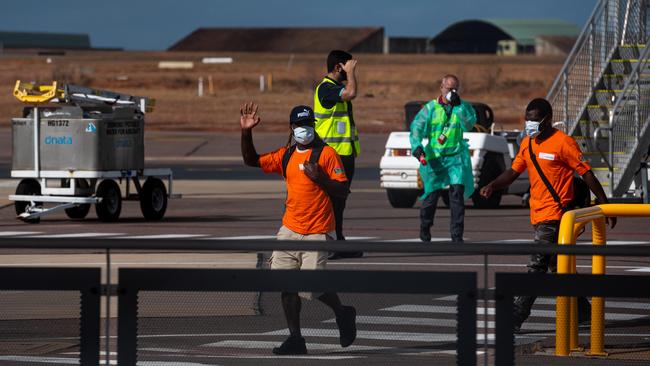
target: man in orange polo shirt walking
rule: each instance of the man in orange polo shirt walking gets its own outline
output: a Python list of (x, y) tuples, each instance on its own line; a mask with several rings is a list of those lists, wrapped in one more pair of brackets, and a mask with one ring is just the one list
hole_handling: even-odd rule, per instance
[[(591, 170), (590, 166), (584, 161), (581, 150), (575, 140), (561, 131), (552, 127), (552, 107), (548, 101), (539, 97), (531, 101), (526, 109), (526, 120), (525, 131), (528, 136), (521, 143), (520, 149), (512, 164), (511, 169), (507, 170), (494, 180), (480, 189), (480, 194), (487, 199), (494, 191), (504, 189), (517, 179), (519, 175), (528, 169), (530, 185), (530, 212), (531, 222), (534, 228), (534, 241), (539, 244), (556, 244), (558, 240), (559, 223), (562, 215), (567, 209), (574, 196), (573, 184), (574, 172), (580, 176), (594, 194), (599, 205), (609, 202), (600, 183)], [(556, 256), (540, 254), (533, 254), (527, 268), (529, 273), (545, 273), (550, 270), (556, 272)], [(523, 296), (516, 299), (514, 305), (515, 310), (514, 317), (515, 331), (519, 331), (521, 325), (528, 317), (536, 297)], [(547, 187), (531, 158), (531, 149), (539, 167), (559, 198), (559, 203)], [(589, 307), (588, 302), (583, 297), (579, 303), (580, 316), (587, 315)], [(612, 229), (616, 224), (616, 218), (607, 218)]]
[[(335, 220), (330, 197), (345, 198), (349, 192), (346, 176), (340, 159), (335, 150), (325, 144), (314, 131), (315, 120), (313, 110), (306, 106), (297, 106), (291, 111), (289, 120), (291, 132), (290, 142), (296, 141), (269, 153), (260, 155), (256, 152), (252, 138), (252, 129), (260, 123), (260, 117), (257, 113), (259, 107), (251, 102), (242, 106), (240, 111), (241, 139), (241, 148), (244, 161), (247, 165), (261, 168), (266, 173), (276, 173), (284, 176), (287, 189), (286, 207), (281, 226), (277, 235), (278, 240), (335, 240)], [(300, 318), (301, 300), (297, 293), (283, 292), (281, 296), (283, 308), (290, 334), (280, 346), (273, 349), (273, 353), (281, 355), (307, 354), (305, 342), (300, 329)], [(316, 297), (334, 311), (340, 335), (340, 346), (346, 347), (352, 344), (356, 337), (356, 311), (354, 307), (342, 305), (337, 293), (323, 293)], [(325, 269), (328, 252), (282, 251), (274, 251), (271, 258), (271, 269)], [(301, 293), (300, 296), (310, 299), (315, 295)]]

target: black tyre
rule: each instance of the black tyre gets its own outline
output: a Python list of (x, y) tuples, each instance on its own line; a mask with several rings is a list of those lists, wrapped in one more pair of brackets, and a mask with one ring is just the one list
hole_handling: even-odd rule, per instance
[(112, 180), (103, 180), (99, 185), (95, 196), (103, 198), (101, 202), (96, 204), (95, 207), (97, 216), (101, 221), (110, 222), (118, 220), (121, 212), (122, 200), (120, 188), (116, 182)]
[[(90, 204), (80, 204), (73, 207), (66, 209), (65, 208), (65, 212), (68, 217), (72, 219), (84, 219), (89, 212), (90, 208)], [(79, 188), (88, 188), (90, 183), (85, 179), (77, 179), (76, 183)]]
[(499, 153), (488, 152), (485, 156), (479, 180), (478, 188), (471, 197), (475, 208), (484, 209), (493, 209), (499, 207), (503, 192), (504, 191), (496, 191), (487, 199), (480, 196), (478, 189), (486, 185), (500, 175), (505, 170), (503, 158)]
[(144, 217), (148, 220), (159, 220), (163, 218), (167, 207), (167, 192), (164, 183), (159, 179), (150, 177), (145, 182), (140, 193), (140, 207)]
[(386, 190), (389, 202), (393, 208), (411, 208), (414, 204), (418, 197), (421, 193), (421, 191), (412, 189), (388, 189)]
[[(16, 195), (41, 195), (41, 188), (40, 184), (37, 180), (29, 178), (31, 179), (24, 179), (20, 181), (16, 189)], [(24, 201), (15, 201), (14, 205), (16, 214), (19, 215), (25, 212), (30, 202)], [(23, 220), (28, 223), (40, 223), (40, 217), (32, 219), (27, 220)], [(42, 202), (34, 202), (38, 206), (42, 206)]]

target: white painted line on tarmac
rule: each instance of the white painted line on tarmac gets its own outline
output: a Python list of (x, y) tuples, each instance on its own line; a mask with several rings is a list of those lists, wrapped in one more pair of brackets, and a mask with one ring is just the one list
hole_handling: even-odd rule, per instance
[(119, 239), (176, 239), (193, 238), (197, 238), (209, 236), (205, 234), (160, 234), (158, 235), (141, 235), (129, 236), (119, 237)]
[[(357, 331), (357, 339), (381, 340), (413, 342), (455, 342), (457, 338), (456, 334), (448, 333), (427, 333), (405, 332), (383, 331)], [(328, 338), (339, 338), (339, 329), (304, 328), (302, 330), (303, 335), (310, 336)], [(536, 336), (521, 336), (517, 335), (516, 338), (519, 342), (531, 342), (543, 339)], [(285, 336), (289, 334), (288, 328), (280, 330), (263, 333), (265, 335), (280, 335)], [(477, 334), (477, 341), (482, 341), (485, 339), (484, 334)], [(488, 340), (492, 342), (495, 338), (495, 334), (488, 334)]]
[[(411, 239), (398, 239), (382, 240), (379, 241), (383, 242), (392, 242), (396, 243), (403, 242), (415, 242), (424, 243), (418, 238), (413, 238)], [(431, 237), (431, 242), (450, 242), (452, 238), (435, 238)]]
[[(382, 311), (410, 312), (421, 313), (457, 314), (457, 306), (446, 306), (424, 305), (399, 305), (397, 306), (380, 309)], [(609, 313), (605, 313), (605, 320), (632, 320), (645, 317), (645, 315), (633, 314)], [(531, 317), (554, 318), (556, 317), (556, 310), (538, 310), (534, 309), (531, 313)], [(485, 307), (477, 307), (477, 314), (481, 315), (485, 314)], [(487, 315), (495, 315), (495, 309), (493, 308), (487, 308)]]
[[(359, 351), (363, 352), (376, 351), (383, 351), (382, 354), (390, 350), (390, 354), (407, 355), (447, 354), (455, 355), (456, 350), (448, 350), (432, 351), (429, 349), (409, 348), (405, 348), (378, 346), (363, 346), (353, 345), (346, 348), (342, 348), (337, 344), (330, 344), (308, 343), (306, 345), (308, 351), (321, 351), (337, 353), (338, 352), (352, 352)], [(232, 348), (251, 349), (270, 349), (278, 345), (278, 342), (258, 341), (223, 341), (220, 342), (202, 345), (204, 347)], [(330, 359), (337, 359), (336, 356), (311, 356), (317, 359), (325, 358)], [(238, 358), (250, 358), (247, 356), (238, 354)], [(477, 351), (477, 354), (483, 354), (483, 351)], [(359, 358), (354, 356), (348, 356), (348, 358)]]
[[(646, 310), (650, 310), (650, 302), (646, 303), (638, 302), (611, 301), (607, 299), (605, 301), (605, 306), (606, 312), (613, 308), (620, 309)], [(556, 303), (555, 298), (539, 298), (535, 303), (547, 305), (555, 305)]]
[(250, 236), (241, 236), (219, 237), (213, 237), (201, 238), (201, 240), (261, 240), (276, 239), (276, 235), (252, 235)]
[[(356, 320), (357, 324), (388, 325), (426, 326), (435, 327), (446, 327), (457, 328), (457, 321), (454, 319), (424, 318), (408, 317), (396, 317), (374, 316), (357, 316)], [(524, 330), (532, 330), (547, 331), (555, 329), (555, 324), (527, 322), (523, 326)], [(482, 319), (477, 322), (477, 328), (484, 329), (486, 324)], [(495, 321), (488, 321), (487, 324), (488, 329), (495, 329)], [(324, 323), (336, 323), (335, 319), (329, 319), (324, 321)]]
[(84, 238), (99, 237), (116, 236), (127, 235), (123, 233), (95, 233), (89, 232), (91, 233), (78, 233), (56, 234), (30, 235), (25, 236), (31, 238)]
[(30, 235), (41, 234), (44, 232), (30, 231), (0, 231), (0, 237), (13, 236)]
[(36, 363), (59, 364), (70, 364), (79, 365), (79, 358), (71, 358), (49, 357), (23, 356), (14, 356), (11, 355), (7, 356), (0, 356), (0, 361), (23, 362), (30, 363)]
[[(619, 301), (605, 300), (605, 305), (606, 309), (623, 309), (646, 310), (650, 310), (650, 302), (635, 302)], [(538, 297), (535, 302), (536, 305), (556, 305), (556, 299), (547, 297)], [(457, 302), (457, 295), (449, 295), (451, 296), (438, 297), (433, 300), (440, 301), (444, 301)], [(491, 299), (490, 302), (494, 302)]]
[(650, 272), (650, 267), (638, 267), (636, 268), (625, 270), (631, 272), (636, 272), (645, 273)]
[[(203, 347), (230, 348), (253, 349), (271, 349), (280, 345), (278, 341), (258, 341), (236, 340), (227, 340), (218, 342), (200, 345)], [(393, 347), (371, 346), (352, 345), (346, 348), (343, 348), (338, 344), (310, 343), (306, 343), (307, 348), (310, 352), (312, 350), (336, 352), (347, 351), (367, 351), (391, 349)]]
[[(650, 242), (646, 241), (631, 241), (611, 240), (607, 240), (606, 244), (607, 246), (612, 245), (645, 245), (650, 244)], [(592, 241), (586, 241), (582, 240), (577, 242), (580, 245), (592, 245)]]

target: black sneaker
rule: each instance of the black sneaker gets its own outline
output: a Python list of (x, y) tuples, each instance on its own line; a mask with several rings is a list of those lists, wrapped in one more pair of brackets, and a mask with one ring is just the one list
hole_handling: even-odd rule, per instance
[(328, 260), (335, 260), (343, 258), (341, 254), (343, 253), (339, 252), (329, 252), (328, 256)]
[(359, 258), (363, 257), (363, 252), (341, 252), (340, 255), (341, 258)]
[(431, 240), (430, 228), (421, 227), (420, 228), (420, 232), (419, 237), (420, 235), (420, 240), (424, 242), (430, 242)]
[(302, 355), (307, 354), (307, 351), (304, 338), (299, 336), (290, 336), (278, 347), (273, 348), (272, 352), (277, 355)]
[(336, 317), (336, 322), (339, 329), (340, 335), (340, 345), (343, 347), (347, 347), (351, 345), (356, 338), (357, 331), (356, 328), (356, 309), (351, 306), (343, 306), (343, 309), (340, 315)]

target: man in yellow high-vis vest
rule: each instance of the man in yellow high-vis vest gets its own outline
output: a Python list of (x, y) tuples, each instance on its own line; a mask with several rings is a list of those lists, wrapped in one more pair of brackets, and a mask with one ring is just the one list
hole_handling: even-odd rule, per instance
[[(340, 157), (350, 185), (354, 175), (356, 157), (360, 152), (358, 133), (354, 121), (351, 101), (357, 96), (357, 82), (355, 73), (357, 62), (350, 53), (340, 50), (334, 50), (329, 53), (327, 60), (327, 69), (328, 73), (316, 88), (314, 96), (314, 109), (316, 120), (316, 131), (322, 140), (337, 151)], [(346, 198), (332, 198), (332, 202), (335, 216), (337, 240), (345, 240), (342, 230), (343, 214), (346, 203)], [(361, 257), (363, 252), (339, 252), (331, 254), (330, 259), (345, 257)]]

